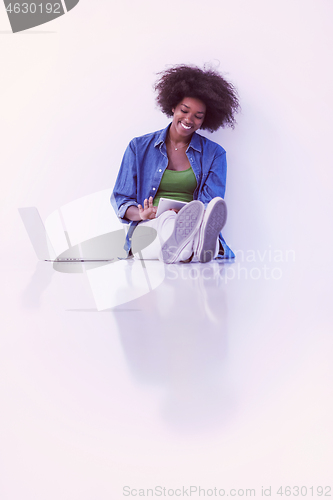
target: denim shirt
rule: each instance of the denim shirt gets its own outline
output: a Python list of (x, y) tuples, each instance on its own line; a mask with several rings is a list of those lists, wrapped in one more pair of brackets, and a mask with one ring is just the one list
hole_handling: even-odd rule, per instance
[[(169, 125), (165, 129), (135, 138), (130, 142), (125, 152), (111, 197), (111, 203), (121, 222), (130, 224), (125, 247), (128, 253), (131, 246), (131, 237), (135, 228), (140, 221), (131, 221), (125, 218), (125, 213), (129, 206), (143, 205), (144, 199), (156, 196), (164, 171), (168, 164), (168, 159), (166, 147), (166, 141)], [(225, 150), (216, 143), (194, 132), (186, 151), (187, 156), (196, 178), (197, 186), (193, 194), (193, 199), (203, 202), (205, 206), (216, 196), (224, 198), (225, 192), (227, 167)], [(217, 258), (222, 259), (231, 259), (236, 256), (226, 244), (220, 232), (219, 239), (224, 251), (223, 255), (219, 254)]]

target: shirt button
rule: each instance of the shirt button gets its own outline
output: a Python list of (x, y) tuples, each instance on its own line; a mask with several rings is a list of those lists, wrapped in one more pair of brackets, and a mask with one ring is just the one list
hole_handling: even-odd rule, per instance
[(154, 192), (155, 191), (155, 187), (153, 187)]
[(162, 169), (159, 169), (159, 172), (162, 172)]

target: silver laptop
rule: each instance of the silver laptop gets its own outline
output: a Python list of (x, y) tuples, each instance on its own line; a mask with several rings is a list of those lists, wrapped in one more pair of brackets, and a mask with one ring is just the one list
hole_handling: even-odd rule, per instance
[[(125, 249), (126, 235), (125, 229), (121, 229), (97, 236), (71, 247), (69, 235), (64, 231), (68, 246), (68, 248), (57, 255), (53, 245), (38, 211), (36, 207), (18, 208), (22, 220), (38, 259), (43, 261), (72, 263), (77, 262), (109, 262), (127, 258), (127, 253)], [(135, 252), (139, 251), (149, 245), (156, 237), (156, 230), (142, 227), (136, 229), (135, 236), (132, 240), (132, 246)]]

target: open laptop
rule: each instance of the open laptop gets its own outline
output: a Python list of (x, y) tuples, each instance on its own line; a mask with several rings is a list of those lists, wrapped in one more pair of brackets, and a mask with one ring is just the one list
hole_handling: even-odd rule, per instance
[(124, 249), (126, 234), (124, 230), (122, 229), (98, 236), (73, 246), (71, 246), (69, 238), (65, 232), (61, 235), (67, 242), (67, 249), (63, 250), (60, 254), (56, 252), (38, 211), (37, 207), (27, 207), (18, 209), (24, 225), (36, 254), (39, 260), (55, 262), (81, 262), (104, 261), (112, 261), (118, 258), (125, 258), (127, 254)]
[[(22, 220), (38, 259), (44, 261), (67, 263), (82, 262), (110, 262), (119, 260), (127, 257), (127, 253), (124, 248), (126, 239), (126, 233), (124, 228), (103, 234), (71, 246), (68, 234), (62, 229), (58, 229), (58, 234), (53, 236), (53, 240), (54, 244), (52, 244), (50, 235), (46, 231), (44, 224), (36, 207), (26, 207), (18, 209)], [(136, 231), (136, 237), (132, 239), (132, 246), (137, 247), (135, 251), (139, 251), (149, 245), (156, 237), (156, 231), (151, 228), (139, 228)], [(62, 240), (62, 245), (58, 245), (61, 251), (56, 252), (55, 249), (56, 240)]]

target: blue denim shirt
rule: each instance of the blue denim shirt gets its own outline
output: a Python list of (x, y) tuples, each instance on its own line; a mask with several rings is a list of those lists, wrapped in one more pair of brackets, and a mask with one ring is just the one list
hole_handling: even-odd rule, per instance
[[(155, 196), (158, 190), (164, 172), (168, 164), (166, 145), (166, 139), (169, 125), (165, 129), (135, 138), (130, 142), (124, 154), (111, 199), (111, 203), (118, 217), (125, 223), (130, 223), (130, 228), (128, 232), (125, 249), (130, 251), (130, 239), (135, 228), (140, 221), (130, 221), (124, 217), (127, 209), (131, 205), (137, 206), (139, 204), (143, 205), (144, 199)], [(224, 198), (225, 192), (227, 167), (225, 150), (218, 144), (194, 132), (186, 153), (197, 181), (197, 186), (193, 194), (193, 199), (203, 202), (205, 206), (216, 196)], [(219, 254), (218, 258), (229, 259), (236, 257), (227, 245), (220, 232), (219, 239), (224, 251), (223, 255)]]

